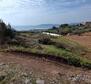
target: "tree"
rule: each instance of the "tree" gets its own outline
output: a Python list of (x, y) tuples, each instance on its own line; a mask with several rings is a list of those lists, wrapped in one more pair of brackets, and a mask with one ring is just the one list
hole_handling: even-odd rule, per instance
[(11, 39), (13, 39), (15, 36), (16, 31), (12, 28), (10, 24), (9, 25), (8, 23), (7, 28), (5, 32), (5, 36), (7, 36)]
[(6, 43), (11, 40), (15, 37), (15, 30), (13, 29), (12, 28), (10, 24), (6, 25), (3, 21), (0, 20), (0, 44), (2, 44)]
[(65, 27), (69, 27), (69, 24), (61, 24), (60, 27), (65, 28)]
[(57, 29), (57, 27), (53, 26), (52, 29)]

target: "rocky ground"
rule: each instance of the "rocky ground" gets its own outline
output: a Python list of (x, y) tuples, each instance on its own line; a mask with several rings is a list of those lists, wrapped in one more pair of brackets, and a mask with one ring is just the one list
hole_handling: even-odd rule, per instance
[(30, 54), (14, 53), (6, 53), (0, 52), (0, 84), (91, 84), (91, 70), (84, 69), (72, 66), (67, 65), (62, 63), (61, 64), (54, 61), (49, 60), (45, 59), (38, 58), (33, 56), (28, 55)]
[(7, 63), (9, 64), (1, 63), (0, 64), (0, 84), (34, 84), (36, 82), (34, 78), (33, 78), (31, 73), (32, 72), (28, 73), (25, 71), (23, 70), (25, 69), (21, 68), (22, 67), (13, 63)]

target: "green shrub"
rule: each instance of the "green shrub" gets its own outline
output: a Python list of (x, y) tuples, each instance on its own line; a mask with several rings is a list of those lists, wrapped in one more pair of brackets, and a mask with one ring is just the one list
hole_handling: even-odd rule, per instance
[(80, 61), (80, 59), (75, 57), (70, 58), (70, 57), (66, 60), (69, 62), (67, 63), (78, 67), (81, 66)]
[(39, 38), (39, 43), (44, 44), (51, 44), (52, 42), (50, 37), (48, 36), (41, 36), (43, 37)]

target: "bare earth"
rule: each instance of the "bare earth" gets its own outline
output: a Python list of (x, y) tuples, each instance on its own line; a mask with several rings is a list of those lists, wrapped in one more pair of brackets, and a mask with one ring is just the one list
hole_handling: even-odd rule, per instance
[(84, 46), (89, 47), (87, 48), (91, 48), (91, 32), (87, 33), (82, 34), (84, 35), (79, 36), (77, 35), (67, 36), (65, 37), (69, 39), (77, 42)]
[[(19, 64), (25, 69), (27, 70), (25, 71), (32, 71), (35, 75), (37, 77), (43, 78), (42, 79), (47, 81), (48, 82), (44, 84), (61, 84), (60, 81), (59, 82), (57, 78), (61, 78), (59, 77), (62, 76), (60, 77), (65, 76), (65, 79), (67, 76), (67, 79), (65, 80), (72, 78), (70, 77), (74, 78), (70, 80), (72, 80), (76, 78), (78, 77), (76, 76), (83, 77), (85, 78), (80, 78), (83, 80), (84, 79), (87, 83), (89, 79), (89, 84), (91, 83), (90, 78), (91, 80), (91, 70), (88, 70), (79, 68), (72, 66), (67, 65), (62, 63), (58, 63), (53, 61), (48, 60), (39, 58), (32, 56), (24, 54), (18, 53), (5, 53), (1, 52), (0, 55), (0, 63), (12, 63)], [(53, 81), (52, 82), (54, 81), (54, 83), (49, 83), (49, 81)], [(79, 83), (82, 84), (87, 84), (85, 83)], [(62, 80), (62, 79), (63, 78), (59, 79)]]

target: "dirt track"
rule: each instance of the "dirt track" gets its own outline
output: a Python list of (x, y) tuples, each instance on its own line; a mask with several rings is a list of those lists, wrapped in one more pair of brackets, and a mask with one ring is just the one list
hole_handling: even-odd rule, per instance
[(3, 63), (1, 62), (8, 63), (14, 63), (22, 65), (22, 66), (28, 70), (38, 71), (36, 72), (40, 71), (38, 72), (44, 72), (48, 74), (53, 75), (60, 73), (65, 74), (65, 73), (69, 74), (72, 73), (79, 73), (81, 69), (80, 68), (76, 68), (72, 66), (66, 65), (67, 64), (60, 63), (53, 61), (45, 59), (42, 59), (37, 57), (31, 56), (27, 54), (17, 53), (2, 53), (4, 52), (0, 53), (0, 62)]
[[(91, 70), (87, 70), (85, 69), (79, 68), (72, 66), (67, 65), (62, 63), (59, 63), (54, 61), (43, 59), (28, 55), (29, 54), (14, 53), (5, 53), (1, 52), (0, 55), (0, 63), (12, 63), (19, 64), (23, 67), (28, 71), (32, 71), (36, 76), (41, 77), (44, 79), (47, 79), (56, 80), (56, 78), (60, 76), (64, 76), (71, 77), (79, 75), (86, 75), (90, 77), (91, 79)], [(48, 82), (47, 84), (49, 84)], [(56, 82), (55, 84), (57, 84)]]

